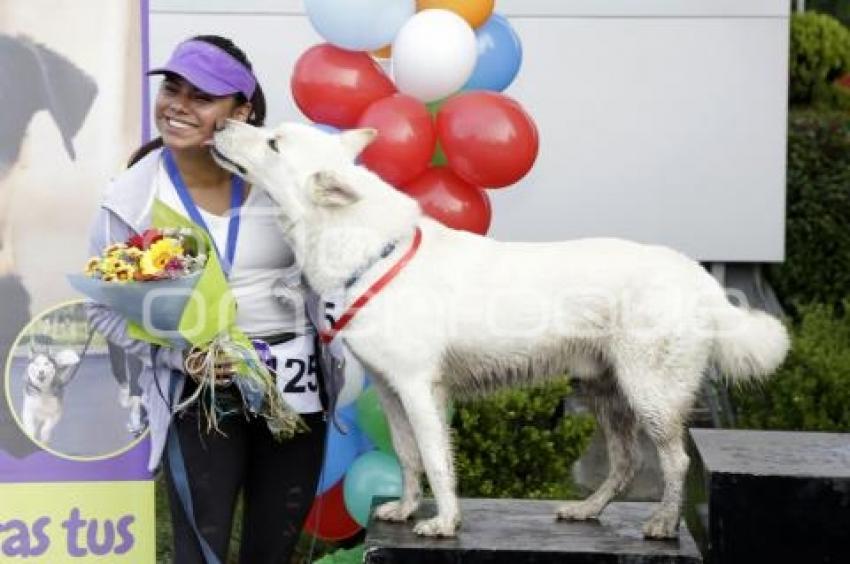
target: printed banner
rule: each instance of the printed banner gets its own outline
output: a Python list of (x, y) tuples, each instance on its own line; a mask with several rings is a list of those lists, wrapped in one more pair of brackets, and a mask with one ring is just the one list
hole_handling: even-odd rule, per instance
[(0, 77), (4, 112), (0, 124), (0, 426), (0, 562), (154, 562), (154, 488), (147, 467), (149, 444), (139, 382), (142, 361), (128, 356), (90, 329), (80, 297), (66, 281), (66, 274), (80, 272), (88, 258), (88, 234), (102, 192), (142, 140), (142, 2), (91, 0), (86, 2), (3, 0), (0, 4)]
[(0, 553), (3, 562), (25, 561), (58, 564), (85, 562), (88, 556), (93, 561), (115, 563), (151, 563), (155, 561), (154, 530), (154, 487), (151, 481), (133, 482), (108, 482), (67, 484), (53, 483), (0, 484)]

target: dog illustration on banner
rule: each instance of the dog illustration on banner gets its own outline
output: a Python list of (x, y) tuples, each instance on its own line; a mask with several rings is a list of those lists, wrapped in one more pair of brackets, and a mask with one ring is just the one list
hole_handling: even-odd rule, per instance
[[(11, 204), (13, 195), (8, 177), (15, 171), (32, 117), (44, 109), (49, 113), (56, 125), (64, 148), (71, 159), (76, 158), (72, 140), (81, 127), (90, 109), (97, 92), (94, 80), (61, 54), (24, 36), (13, 36), (0, 33), (0, 96), (3, 100), (3, 112), (0, 121), (0, 238), (0, 357), (0, 366), (4, 367), (11, 348), (18, 334), (30, 320), (30, 295), (15, 270), (15, 261)], [(16, 457), (25, 456), (38, 449), (17, 430), (5, 401), (0, 401), (0, 449)]]
[(62, 418), (63, 412), (63, 399), (66, 387), (70, 382), (80, 361), (79, 355), (73, 350), (68, 348), (54, 352), (52, 339), (44, 335), (31, 335), (29, 345), (29, 361), (23, 376), (25, 380), (22, 419), (24, 430), (28, 435), (42, 444), (48, 444), (53, 430)]
[[(415, 524), (416, 533), (427, 536), (455, 536), (460, 521), (446, 404), (449, 398), (474, 396), (506, 386), (525, 385), (569, 374), (590, 394), (590, 404), (605, 433), (611, 472), (599, 489), (585, 500), (563, 502), (556, 517), (571, 520), (594, 519), (632, 479), (637, 467), (637, 429), (643, 427), (658, 449), (665, 488), (659, 506), (643, 527), (646, 538), (675, 538), (680, 521), (683, 481), (689, 463), (683, 439), (685, 421), (709, 364), (733, 380), (768, 376), (782, 363), (790, 344), (784, 324), (765, 313), (731, 305), (724, 289), (698, 263), (672, 249), (611, 238), (592, 238), (552, 243), (505, 243), (448, 228), (424, 216), (416, 202), (354, 162), (358, 154), (377, 135), (373, 129), (351, 130), (335, 136), (303, 124), (284, 124), (270, 131), (230, 121), (216, 134), (213, 154), (221, 165), (268, 191), (279, 207), (281, 227), (300, 258), (309, 287), (322, 296), (346, 287), (346, 307), (361, 299), (338, 334), (372, 374), (392, 431), (392, 441), (404, 472), (402, 498), (377, 507), (377, 518), (403, 522), (420, 506), (420, 476), (424, 470), (437, 502), (438, 514)], [(371, 285), (393, 270), (398, 273), (378, 291)]]

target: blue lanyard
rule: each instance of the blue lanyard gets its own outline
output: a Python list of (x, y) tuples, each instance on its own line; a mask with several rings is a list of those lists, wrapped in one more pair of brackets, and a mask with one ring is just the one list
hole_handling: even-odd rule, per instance
[(188, 189), (184, 182), (171, 152), (166, 148), (162, 153), (166, 170), (172, 182), (183, 205), (193, 222), (203, 228), (208, 234), (218, 257), (225, 275), (229, 276), (234, 261), (240, 223), (240, 210), (244, 197), (244, 182), (242, 178), (231, 174), (231, 190), (230, 217), (228, 227), (226, 247), (226, 254), (223, 260), (216, 243), (197, 206), (189, 193)]

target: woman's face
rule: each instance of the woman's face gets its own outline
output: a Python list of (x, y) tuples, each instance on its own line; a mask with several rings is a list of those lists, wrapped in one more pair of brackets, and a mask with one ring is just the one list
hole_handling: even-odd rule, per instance
[(237, 105), (235, 95), (213, 96), (198, 89), (184, 79), (178, 76), (166, 75), (159, 89), (155, 103), (155, 118), (156, 126), (162, 137), (165, 146), (175, 150), (203, 148), (205, 141), (211, 139), (217, 124), (227, 118), (245, 121), (250, 114), (251, 107), (249, 103)]

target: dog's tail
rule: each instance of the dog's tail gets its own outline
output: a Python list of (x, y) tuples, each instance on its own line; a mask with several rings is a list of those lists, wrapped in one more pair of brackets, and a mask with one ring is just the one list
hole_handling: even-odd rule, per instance
[(721, 374), (734, 380), (766, 377), (775, 372), (786, 356), (790, 346), (790, 339), (787, 329), (780, 320), (762, 311), (746, 309), (726, 304), (715, 317), (715, 336), (712, 357)]

